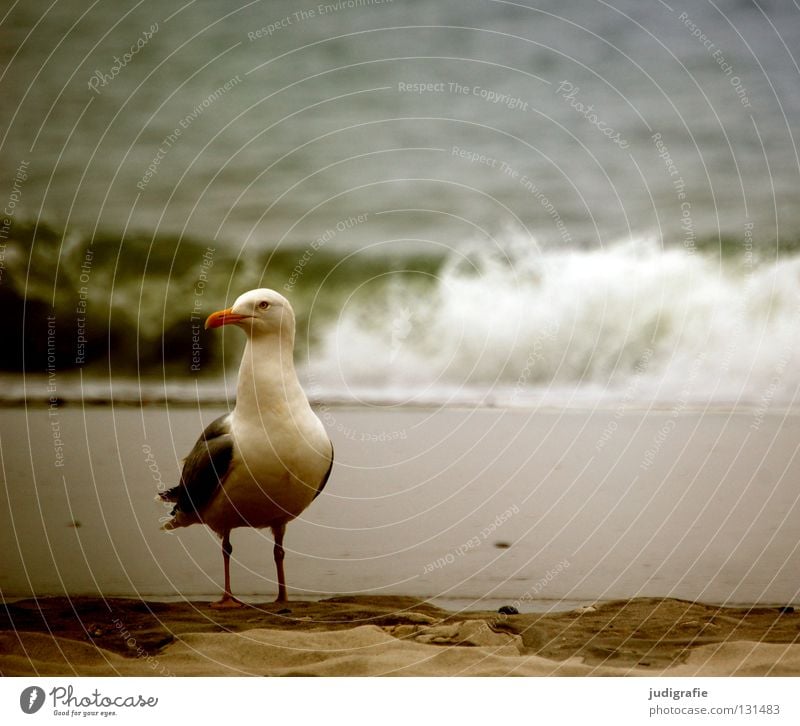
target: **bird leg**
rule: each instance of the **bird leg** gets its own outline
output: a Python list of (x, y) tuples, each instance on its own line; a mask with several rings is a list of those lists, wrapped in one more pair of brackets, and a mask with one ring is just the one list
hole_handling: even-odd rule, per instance
[(283, 539), (285, 531), (285, 523), (272, 528), (274, 539), (274, 544), (273, 553), (278, 579), (278, 595), (275, 602), (284, 602), (288, 601), (286, 589), (284, 569), (283, 565), (285, 554), (283, 546)]
[(222, 547), (224, 566), (224, 591), (221, 600), (211, 604), (212, 609), (226, 609), (243, 607), (243, 603), (234, 597), (231, 592), (230, 581), (230, 574), (229, 570), (230, 556), (232, 552), (232, 546), (230, 542), (230, 530), (224, 534), (222, 542)]

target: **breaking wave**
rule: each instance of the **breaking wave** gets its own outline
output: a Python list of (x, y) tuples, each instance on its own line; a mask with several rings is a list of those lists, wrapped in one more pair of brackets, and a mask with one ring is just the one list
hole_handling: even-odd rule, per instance
[(539, 249), (532, 241), (509, 236), (492, 248), (471, 243), (443, 258), (417, 257), (336, 256), (331, 252), (263, 251), (239, 258), (225, 248), (179, 239), (94, 239), (91, 244), (79, 237), (19, 227), (6, 246), (0, 294), (8, 325), (1, 363), (6, 384), (22, 371), (43, 382), (56, 369), (61, 377), (61, 395), (70, 395), (70, 382), (81, 371), (81, 394), (92, 384), (101, 399), (110, 379), (136, 380), (135, 388), (161, 386), (170, 395), (216, 398), (230, 394), (230, 379), (222, 374), (235, 368), (242, 345), (237, 335), (206, 335), (196, 321), (231, 302), (241, 291), (265, 284), (291, 297), (298, 315), (298, 364), (313, 396), (318, 399), (524, 403), (556, 395), (563, 401), (609, 397), (619, 401), (742, 402), (758, 406), (794, 403), (800, 381), (800, 256), (794, 250), (746, 255), (709, 244), (692, 251), (647, 240), (626, 241), (603, 249)]
[(633, 402), (642, 400), (757, 402), (767, 399), (789, 403), (795, 399), (800, 381), (800, 259), (796, 255), (770, 262), (666, 249), (651, 241), (635, 241), (600, 250), (537, 251), (532, 246), (512, 245), (516, 255), (477, 252), (445, 260), (433, 283), (417, 286), (397, 282), (373, 291), (367, 285), (347, 302), (335, 323), (327, 326), (308, 365), (310, 378), (328, 390), (381, 389), (423, 398), (437, 391), (464, 392), (482, 390), (507, 403), (537, 394), (608, 396)]

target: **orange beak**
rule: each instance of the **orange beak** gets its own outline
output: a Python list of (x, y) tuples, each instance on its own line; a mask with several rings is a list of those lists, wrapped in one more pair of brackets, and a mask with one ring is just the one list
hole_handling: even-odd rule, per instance
[(247, 315), (236, 314), (230, 308), (212, 313), (205, 321), (205, 329), (216, 328), (229, 324), (238, 322), (245, 319), (252, 317)]

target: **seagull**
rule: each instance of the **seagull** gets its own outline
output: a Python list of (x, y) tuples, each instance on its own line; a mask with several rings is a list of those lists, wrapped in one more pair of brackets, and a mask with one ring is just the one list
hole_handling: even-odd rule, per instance
[(277, 602), (286, 602), (283, 541), (287, 523), (299, 516), (323, 490), (330, 476), (334, 457), (333, 446), (321, 421), (313, 411), (295, 373), (293, 358), (295, 327), (295, 316), (289, 301), (271, 289), (255, 289), (241, 295), (231, 308), (212, 313), (205, 322), (205, 329), (234, 325), (243, 330), (247, 337), (238, 377), (236, 403), (233, 410), (210, 423), (185, 459), (179, 484), (159, 495), (160, 500), (174, 503), (170, 518), (161, 528), (171, 530), (199, 523), (206, 525), (221, 538), (224, 569), (224, 591), (221, 599), (211, 605), (216, 608), (242, 607), (242, 603), (232, 595), (230, 581), (231, 531), (236, 527), (271, 528), (274, 540), (273, 552), (278, 582)]

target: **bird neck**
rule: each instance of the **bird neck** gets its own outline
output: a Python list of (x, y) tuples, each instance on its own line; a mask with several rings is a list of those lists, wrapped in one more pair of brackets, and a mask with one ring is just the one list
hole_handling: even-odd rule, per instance
[(269, 414), (283, 415), (289, 410), (296, 410), (296, 406), (309, 405), (297, 378), (293, 358), (293, 340), (286, 339), (291, 336), (271, 336), (256, 338), (248, 337), (240, 367), (237, 389), (236, 411), (244, 417), (253, 420), (260, 419)]

